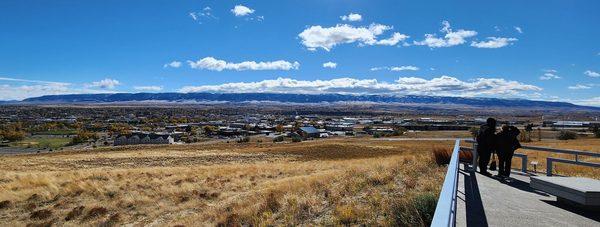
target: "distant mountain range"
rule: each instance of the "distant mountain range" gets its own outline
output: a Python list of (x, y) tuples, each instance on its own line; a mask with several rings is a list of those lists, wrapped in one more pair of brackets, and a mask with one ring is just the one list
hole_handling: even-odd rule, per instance
[(562, 108), (578, 110), (592, 110), (599, 111), (600, 107), (593, 107), (581, 106), (570, 103), (564, 102), (536, 101), (523, 99), (502, 99), (496, 98), (462, 97), (422, 96), (413, 95), (401, 96), (369, 95), (318, 94), (288, 94), (266, 93), (116, 93), (114, 94), (81, 94), (59, 95), (50, 95), (26, 99), (20, 102), (10, 101), (3, 104), (66, 104), (85, 103), (89, 104), (98, 103), (148, 102), (188, 103), (199, 102), (228, 102), (232, 103), (251, 102), (272, 102), (305, 104), (316, 103), (363, 102), (389, 104), (444, 104), (471, 106), (530, 108)]

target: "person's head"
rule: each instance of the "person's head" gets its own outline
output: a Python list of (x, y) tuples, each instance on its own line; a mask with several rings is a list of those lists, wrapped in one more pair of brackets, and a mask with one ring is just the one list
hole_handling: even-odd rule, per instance
[(496, 120), (493, 118), (488, 118), (486, 122), (489, 127), (491, 127), (495, 128), (496, 126)]
[(503, 124), (501, 127), (502, 131), (507, 132), (509, 130), (509, 126), (507, 124)]

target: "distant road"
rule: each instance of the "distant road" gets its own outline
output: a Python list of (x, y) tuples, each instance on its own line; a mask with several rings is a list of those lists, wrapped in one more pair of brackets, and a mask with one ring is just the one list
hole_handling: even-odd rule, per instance
[(372, 140), (394, 141), (453, 141), (457, 139), (473, 139), (469, 137), (459, 138), (448, 138), (450, 137), (442, 138), (429, 137), (427, 138), (373, 138)]
[[(0, 155), (9, 155), (26, 154), (30, 154), (37, 153), (39, 149), (35, 148), (28, 148), (10, 147), (0, 147)], [(39, 153), (43, 152), (47, 152), (45, 151), (42, 151)]]

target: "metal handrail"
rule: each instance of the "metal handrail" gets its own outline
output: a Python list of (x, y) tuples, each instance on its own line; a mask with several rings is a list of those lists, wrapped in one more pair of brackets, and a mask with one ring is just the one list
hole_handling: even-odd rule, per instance
[[(570, 154), (575, 155), (575, 160), (560, 159), (549, 157), (547, 157), (547, 176), (552, 176), (553, 165), (553, 161), (558, 162), (566, 163), (570, 164), (594, 167), (598, 168), (600, 165), (599, 163), (584, 162), (579, 160), (579, 155), (594, 157), (600, 157), (600, 153), (587, 151), (583, 151), (568, 149), (561, 149), (545, 147), (533, 146), (521, 146), (521, 149), (525, 149), (529, 150), (540, 151), (555, 153)], [(471, 143), (475, 145), (478, 143), (473, 140), (465, 140), (465, 142)], [(525, 173), (528, 169), (524, 166), (523, 170)], [(473, 166), (476, 166), (475, 159), (474, 157)]]
[(447, 171), (443, 185), (439, 197), (436, 207), (431, 226), (455, 226), (456, 222), (457, 198), (458, 177), (459, 163), (459, 157), (460, 141), (461, 140), (457, 139), (452, 153), (450, 162), (448, 166)]

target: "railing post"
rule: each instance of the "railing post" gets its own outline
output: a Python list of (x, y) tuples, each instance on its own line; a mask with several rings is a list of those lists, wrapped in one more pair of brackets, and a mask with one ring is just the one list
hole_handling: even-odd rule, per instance
[(522, 157), (522, 171), (523, 173), (527, 173), (527, 168), (528, 158), (529, 157), (526, 156)]
[(477, 171), (478, 163), (477, 161), (478, 157), (477, 146), (477, 142), (475, 141), (473, 141), (472, 146), (472, 156), (473, 160), (472, 161), (472, 165), (470, 170), (471, 172), (475, 172)]
[(552, 160), (551, 158), (547, 158), (547, 169), (546, 167), (547, 171), (545, 172), (547, 172), (547, 176), (552, 176)]

